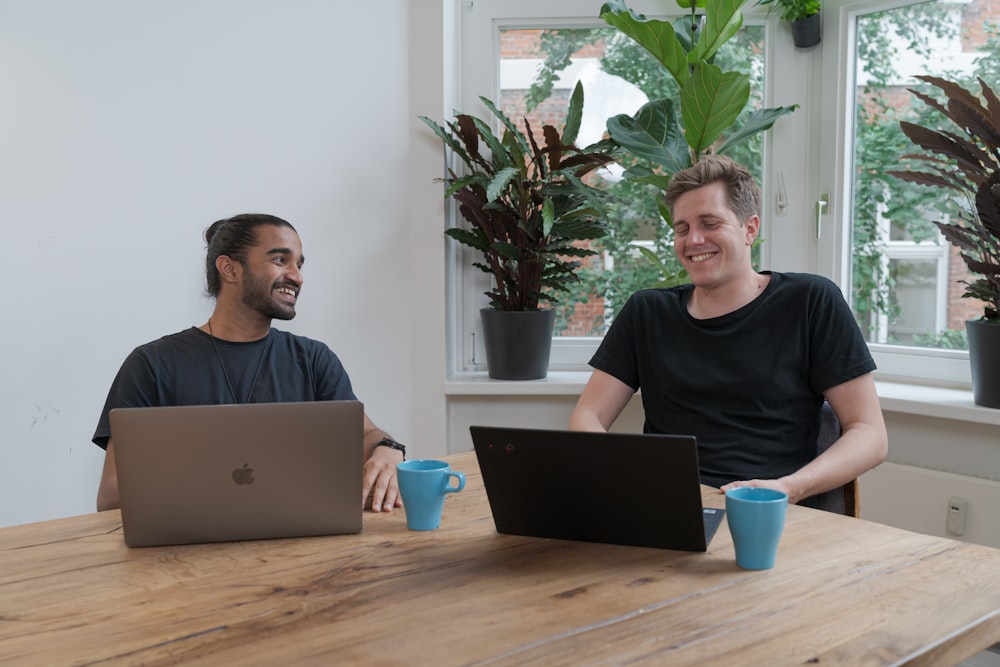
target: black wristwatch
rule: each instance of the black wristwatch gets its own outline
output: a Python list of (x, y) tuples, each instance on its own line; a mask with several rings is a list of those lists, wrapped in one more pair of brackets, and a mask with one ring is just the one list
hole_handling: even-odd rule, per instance
[(403, 460), (406, 461), (406, 446), (391, 438), (386, 437), (383, 438), (374, 445), (373, 449), (380, 446), (384, 446), (399, 451), (403, 454)]

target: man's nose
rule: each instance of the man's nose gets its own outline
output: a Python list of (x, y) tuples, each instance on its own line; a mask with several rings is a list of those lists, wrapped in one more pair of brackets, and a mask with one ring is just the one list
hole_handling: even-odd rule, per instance
[(704, 240), (704, 235), (702, 230), (697, 226), (692, 226), (688, 232), (687, 239), (687, 243), (696, 245), (701, 244)]

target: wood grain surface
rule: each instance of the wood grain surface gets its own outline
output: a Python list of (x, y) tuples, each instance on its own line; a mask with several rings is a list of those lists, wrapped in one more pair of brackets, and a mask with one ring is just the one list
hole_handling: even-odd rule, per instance
[[(912, 533), (865, 521), (791, 506), (775, 569), (755, 573), (737, 568), (727, 527), (722, 525), (705, 554), (499, 535), (495, 532), (474, 454), (449, 456), (453, 468), (467, 474), (466, 490), (447, 496), (441, 528), (427, 532), (407, 531), (403, 511), (366, 515), (360, 535), (131, 549), (124, 545), (117, 510), (0, 529), (0, 665), (220, 665), (845, 665), (952, 665), (1000, 640), (1000, 550)], [(720, 493), (705, 488), (705, 505), (724, 506)]]

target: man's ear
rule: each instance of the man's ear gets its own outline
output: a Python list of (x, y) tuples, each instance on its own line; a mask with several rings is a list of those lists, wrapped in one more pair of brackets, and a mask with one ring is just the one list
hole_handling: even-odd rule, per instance
[(760, 224), (760, 219), (758, 215), (754, 215), (747, 219), (745, 227), (746, 227), (746, 233), (747, 245), (752, 246), (758, 236)]
[(224, 282), (232, 283), (237, 281), (238, 275), (239, 262), (235, 261), (227, 255), (221, 255), (215, 260), (215, 265), (220, 275), (220, 279)]

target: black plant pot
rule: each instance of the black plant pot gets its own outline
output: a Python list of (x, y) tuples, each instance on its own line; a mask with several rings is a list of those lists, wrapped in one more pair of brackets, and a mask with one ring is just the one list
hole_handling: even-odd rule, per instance
[(790, 25), (795, 46), (801, 48), (809, 48), (815, 46), (820, 43), (822, 36), (821, 14), (819, 12), (810, 16), (792, 21)]
[(480, 310), (489, 378), (503, 380), (532, 380), (545, 378), (547, 374), (554, 326), (554, 311), (550, 309), (535, 311), (501, 311), (490, 308)]
[(968, 341), (973, 394), (975, 404), (983, 407), (1000, 408), (1000, 321), (979, 319), (966, 321), (966, 329)]

